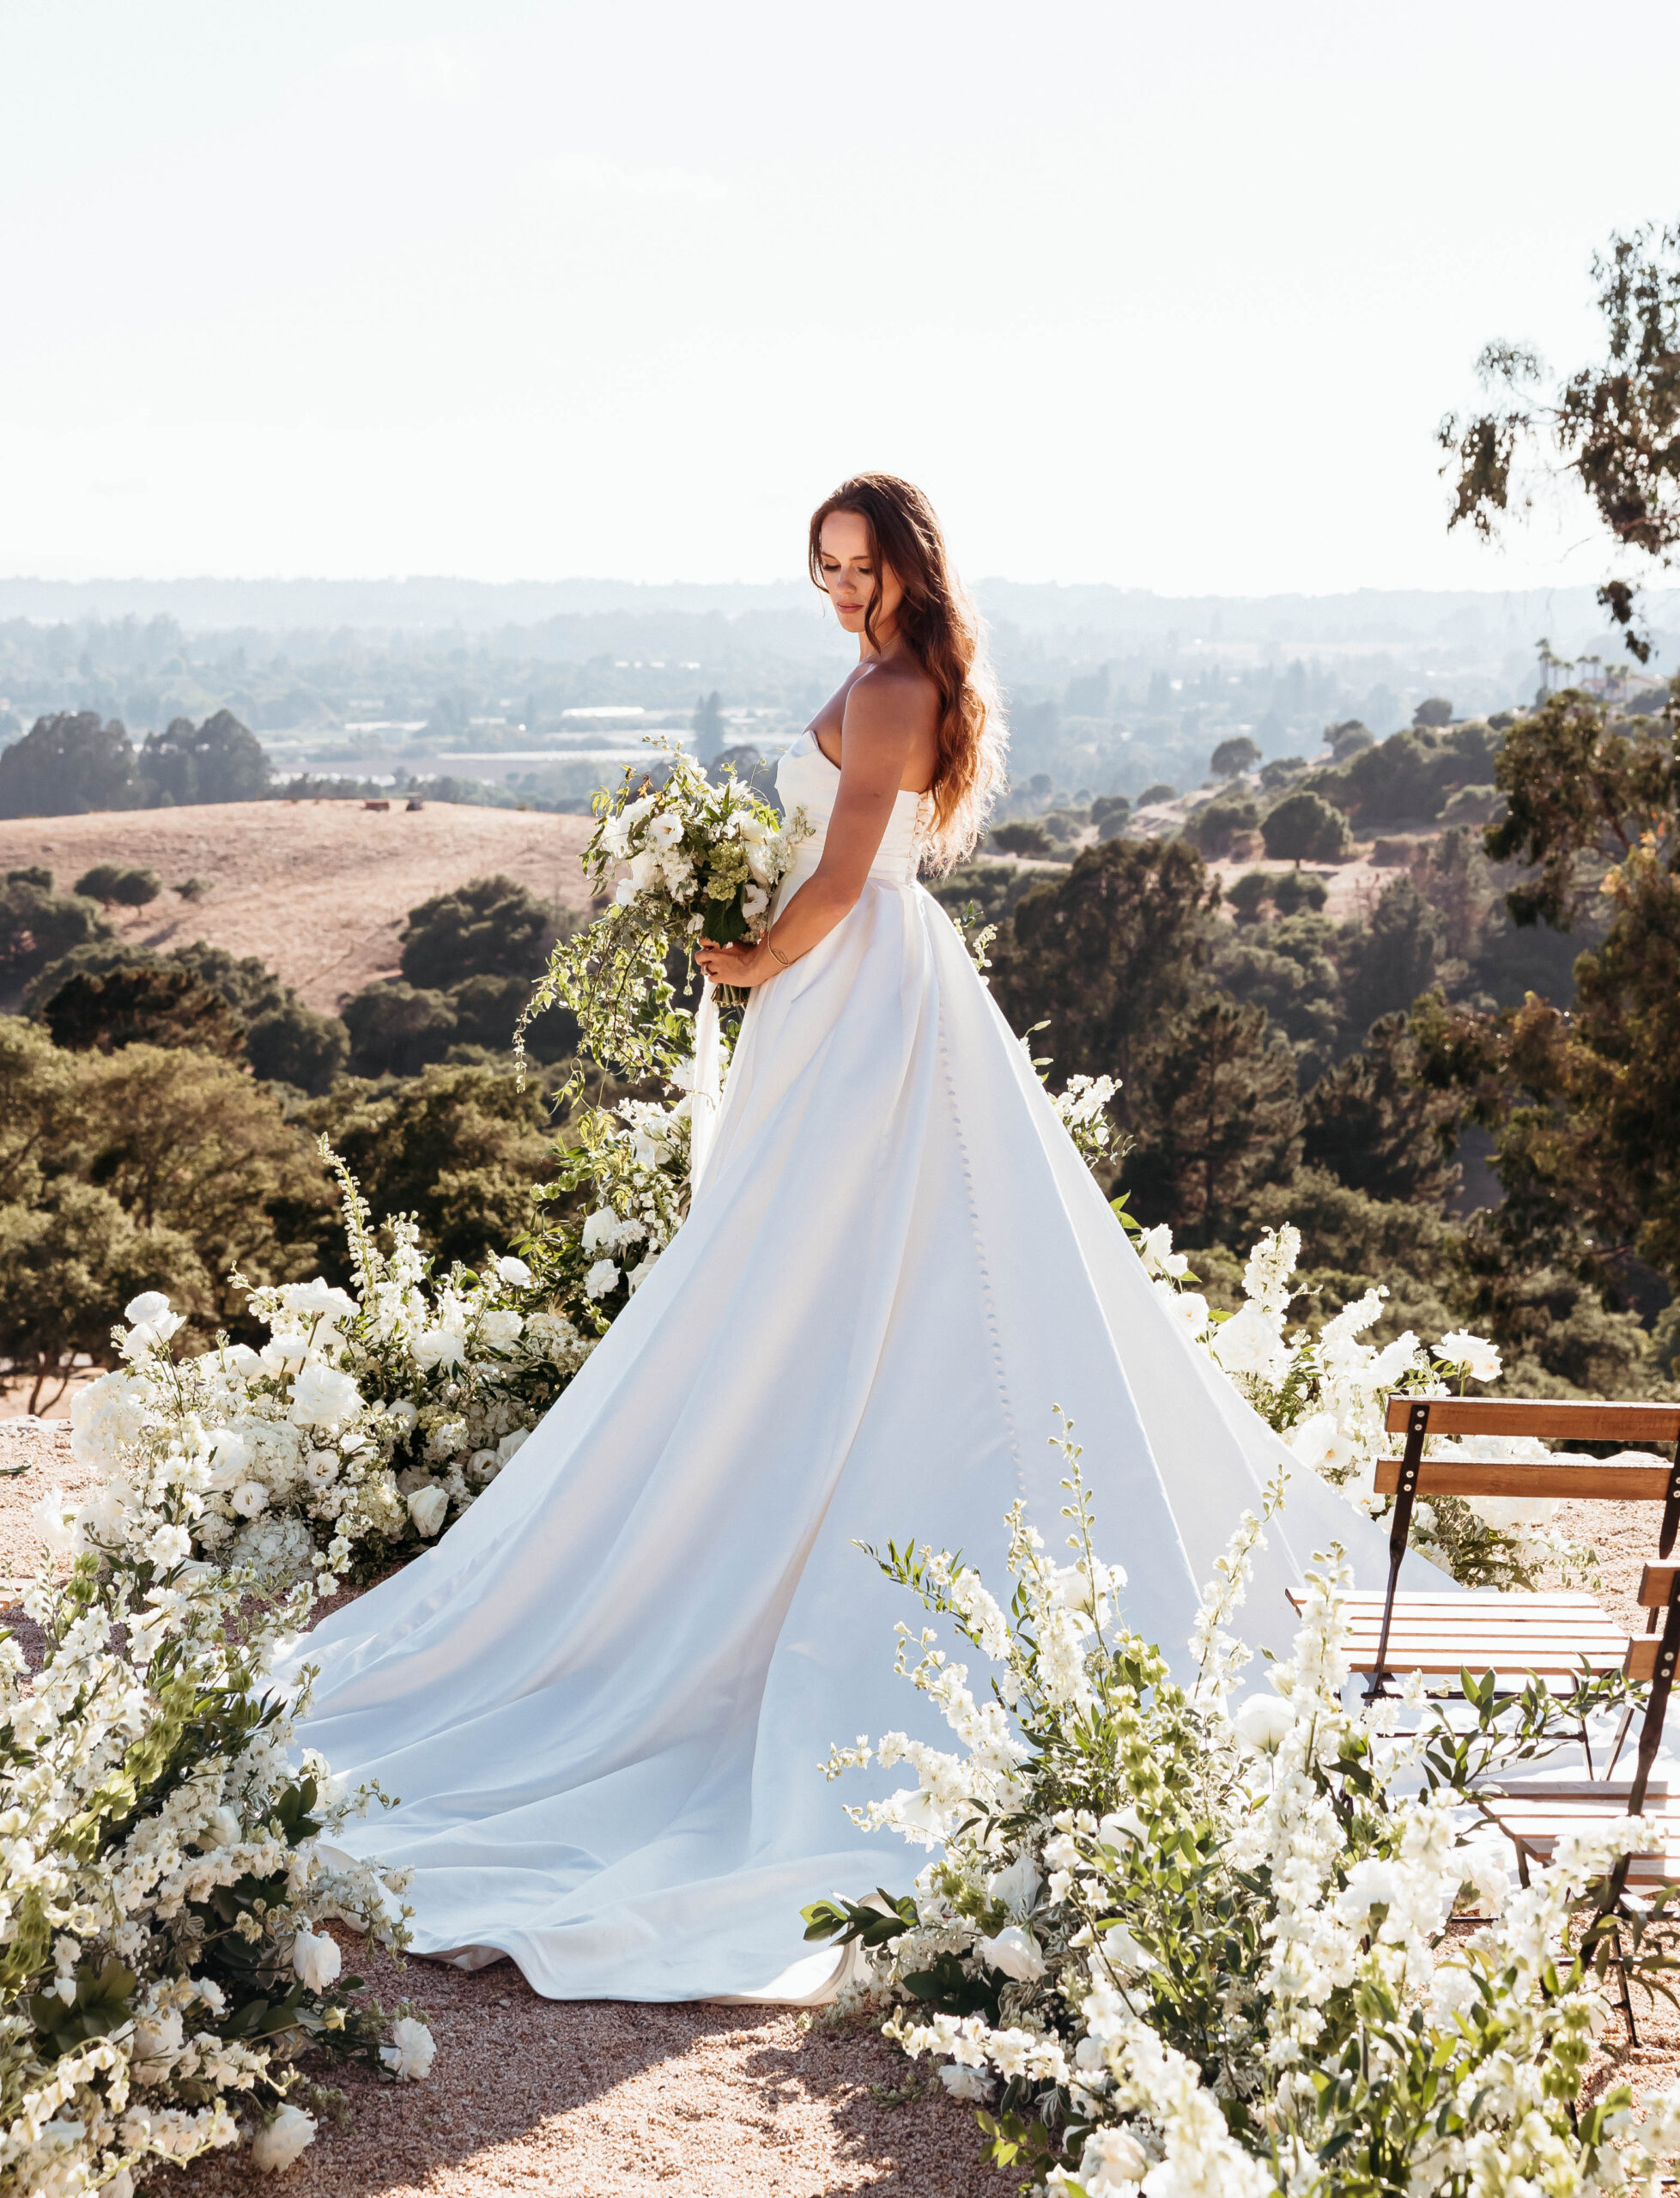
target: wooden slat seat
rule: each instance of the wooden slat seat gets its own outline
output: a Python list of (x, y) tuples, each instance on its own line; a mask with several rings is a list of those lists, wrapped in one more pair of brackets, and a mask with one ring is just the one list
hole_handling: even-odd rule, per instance
[[(1584, 1790), (1580, 1785), (1525, 1786), (1510, 1794), (1487, 1798), (1486, 1805), (1525, 1862), (1545, 1866), (1552, 1861), (1559, 1840), (1571, 1832), (1584, 1831), (1629, 1813), (1635, 1783), (1628, 1781), (1602, 1781)], [(1671, 1795), (1662, 1782), (1649, 1782), (1636, 1812), (1658, 1822), (1664, 1842), (1659, 1849), (1630, 1857), (1624, 1882), (1642, 1885), (1680, 1882), (1680, 1794)]]
[[(1542, 1679), (1574, 1681), (1585, 1669), (1596, 1673), (1622, 1669), (1628, 1647), (1628, 1635), (1589, 1594), (1562, 1592), (1497, 1595), (1396, 1594), (1383, 1663), (1391, 1673), (1421, 1672), (1429, 1677), (1454, 1677), (1467, 1666), (1477, 1677), (1491, 1668), (1504, 1679), (1531, 1672)], [(1344, 1604), (1350, 1623), (1348, 1652), (1351, 1668), (1366, 1677), (1374, 1673), (1387, 1598), (1376, 1591), (1356, 1591)]]

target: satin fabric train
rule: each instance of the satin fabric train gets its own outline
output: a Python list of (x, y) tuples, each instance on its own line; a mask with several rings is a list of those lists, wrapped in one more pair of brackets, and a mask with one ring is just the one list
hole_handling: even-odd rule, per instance
[[(858, 905), (816, 950), (752, 996), (691, 1216), (564, 1396), (509, 1466), (437, 1546), (316, 1629), (300, 1653), (321, 1669), (305, 1738), (349, 1782), (374, 1776), (402, 1805), (363, 1822), (349, 1843), (410, 1869), (417, 1950), (473, 1963), (511, 1955), (538, 1992), (561, 1998), (821, 1997), (833, 1957), (804, 1948), (798, 1910), (817, 1896), (907, 1881), (912, 1853), (850, 1825), (842, 1806), (903, 1779), (824, 1781), (829, 1745), (896, 1727), (949, 1739), (892, 1668), (895, 1621), (919, 1616), (857, 1545), (914, 1535), (1003, 1576), (1004, 1513), (1020, 1497), (1049, 1539), (1063, 1532), (1052, 1406), (1072, 1416), (1095, 1497), (1101, 1551), (1129, 1569), (1125, 1614), (1182, 1665), (1198, 1590), (1243, 1511), (1289, 1454), (1204, 1356), (1147, 1278), (940, 906), (915, 883), (917, 797), (902, 794)], [(1249, 1593), (1250, 1635), (1282, 1644), (1291, 1629), (1283, 1593), (1313, 1550), (1340, 1539), (1367, 1582), (1380, 1577), (1386, 1546), (1368, 1521), (1301, 1469)], [(816, 866), (839, 774), (808, 736), (782, 761), (779, 787), (817, 827), (781, 891), (788, 898)]]

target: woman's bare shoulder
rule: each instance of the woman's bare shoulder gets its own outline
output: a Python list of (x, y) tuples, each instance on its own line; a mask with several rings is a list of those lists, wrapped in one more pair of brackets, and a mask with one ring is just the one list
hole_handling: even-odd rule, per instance
[(887, 659), (871, 665), (866, 676), (857, 679), (846, 695), (845, 710), (847, 728), (917, 732), (937, 725), (941, 700), (936, 682), (912, 659)]

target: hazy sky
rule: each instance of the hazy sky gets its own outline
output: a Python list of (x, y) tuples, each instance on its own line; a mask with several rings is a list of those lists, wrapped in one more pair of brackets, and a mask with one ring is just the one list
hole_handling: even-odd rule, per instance
[(846, 471), (888, 466), (925, 484), (969, 573), (1221, 592), (1596, 580), (1604, 553), (1581, 513), (1558, 510), (1503, 556), (1446, 537), (1431, 430), (1442, 410), (1472, 396), (1474, 355), (1495, 334), (1534, 338), (1561, 365), (1592, 341), (1587, 258), (1613, 226), (1680, 217), (1680, 186), (1659, 90), (1680, 68), (1680, 9), (1632, 0), (1601, 49), (1574, 0), (1334, 0), (858, 4), (488, 0), (0, 0), (0, 573), (773, 578), (797, 572), (809, 507)]

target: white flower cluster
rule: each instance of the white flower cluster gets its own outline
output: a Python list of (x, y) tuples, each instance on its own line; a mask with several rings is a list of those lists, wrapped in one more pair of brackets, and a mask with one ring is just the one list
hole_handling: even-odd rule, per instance
[[(384, 2018), (340, 1982), (341, 1956), (324, 1922), (339, 1916), (403, 1942), (402, 1877), (360, 1862), (329, 1867), (321, 1846), (372, 1794), (335, 1795), (324, 1763), (311, 1754), (293, 1764), (293, 1709), (264, 1696), (276, 1643), (306, 1614), (307, 1590), (253, 1618), (234, 1583), (173, 1551), (154, 1558), (149, 1588), (84, 1556), (64, 1582), (45, 1571), (24, 1606), (48, 1641), (44, 1668), (32, 1676), (14, 1642), (0, 1638), (0, 2194), (9, 2198), (71, 2198), (84, 2191), (129, 2192), (150, 2166), (239, 2141), (241, 2104), (257, 2126), (252, 2156), (258, 2168), (282, 2167), (314, 2135), (313, 2118), (286, 2101), (293, 2061), (307, 2045), (377, 2059)], [(165, 1346), (171, 1318), (154, 1298), (135, 1326), (152, 1328), (139, 1354)], [(392, 2042), (413, 2074), (428, 2056), (399, 2023)]]
[(761, 930), (775, 887), (791, 863), (794, 847), (810, 830), (798, 811), (786, 827), (731, 775), (713, 783), (697, 762), (681, 750), (666, 745), (667, 773), (660, 786), (644, 779), (643, 790), (632, 796), (629, 780), (609, 805), (584, 854), (585, 870), (603, 876), (618, 865), (625, 866), (615, 896), (618, 908), (636, 910), (642, 919), (686, 938), (704, 934), (725, 944)]
[(408, 1220), (391, 1223), (394, 1251), (377, 1250), (353, 1185), (346, 1185), (347, 1205), (358, 1265), (355, 1295), (317, 1281), (252, 1290), (250, 1308), (270, 1332), (261, 1350), (226, 1343), (194, 1358), (174, 1360), (169, 1343), (179, 1323), (160, 1291), (133, 1300), (115, 1339), (124, 1364), (85, 1388), (72, 1403), (72, 1454), (100, 1475), (90, 1498), (70, 1512), (55, 1491), (39, 1513), (48, 1540), (63, 1551), (91, 1551), (147, 1580), (191, 1557), (250, 1574), (273, 1588), (311, 1576), (326, 1594), (359, 1557), (431, 1539), (496, 1476), (593, 1345), (566, 1318), (532, 1304), (531, 1270), (511, 1255), (434, 1280)]
[(1088, 1165), (1096, 1169), (1115, 1157), (1116, 1136), (1107, 1108), (1120, 1086), (1107, 1075), (1094, 1078), (1082, 1074), (1070, 1077), (1063, 1092), (1050, 1094), (1052, 1106)]
[[(1617, 1856), (1654, 1842), (1655, 1827), (1636, 1819), (1569, 1837), (1519, 1890), (1510, 1849), (1470, 1800), (1469, 1781), (1544, 1744), (1575, 1712), (1532, 1705), (1447, 1782), (1436, 1726), (1396, 1738), (1397, 1703), (1345, 1706), (1348, 1569), (1334, 1551), (1312, 1576), (1294, 1652), (1232, 1711), (1227, 1696), (1247, 1655), (1223, 1630), (1245, 1589), (1262, 1521), (1246, 1517), (1204, 1599), (1194, 1640), (1200, 1675), (1188, 1693), (1172, 1684), (1158, 1651), (1127, 1630), (1114, 1605), (1122, 1578), (1096, 1560), (1077, 1448), (1066, 1438), (1071, 1564), (1055, 1565), (1017, 1509), (1010, 1515), (1014, 1617), (947, 1553), (890, 1548), (886, 1567), (992, 1665), (981, 1696), (928, 1629), (901, 1632), (898, 1667), (940, 1708), (958, 1744), (946, 1752), (895, 1735), (834, 1752), (829, 1769), (909, 1763), (917, 1785), (852, 1813), (935, 1850), (908, 1898), (820, 1902), (806, 1911), (810, 1935), (858, 1940), (864, 1960), (846, 2003), (889, 2007), (885, 2030), (913, 2055), (932, 2054), (949, 2092), (986, 2106), (998, 2156), (1067, 2198), (1272, 2198), (1272, 2193), (1368, 2193), (1372, 2160), (1416, 2195), (1625, 2189), (1628, 2173), (1650, 2174), (1680, 2132), (1680, 2090), (1635, 2134), (1625, 2087), (1580, 2110), (1580, 2078), (1606, 2011), (1574, 1927)], [(1468, 1911), (1480, 1926), (1449, 1934), (1449, 1920)]]
[[(1392, 1499), (1374, 1495), (1375, 1463), (1395, 1445), (1385, 1430), (1385, 1406), (1394, 1392), (1442, 1397), (1470, 1381), (1494, 1381), (1501, 1371), (1499, 1347), (1465, 1331), (1452, 1331), (1427, 1351), (1410, 1329), (1380, 1348), (1366, 1339), (1382, 1313), (1385, 1290), (1372, 1290), (1341, 1309), (1315, 1333), (1305, 1327), (1286, 1333), (1302, 1240), (1293, 1225), (1266, 1230), (1250, 1253), (1243, 1278), (1245, 1302), (1230, 1316), (1216, 1315), (1192, 1283), (1187, 1257), (1174, 1249), (1165, 1224), (1137, 1233), (1137, 1248), (1155, 1285), (1206, 1352), (1286, 1441), (1297, 1457), (1347, 1494), (1370, 1516), (1382, 1516)], [(1418, 1546), (1467, 1585), (1533, 1586), (1544, 1567), (1581, 1558), (1550, 1526), (1556, 1506), (1547, 1499), (1474, 1498), (1418, 1502), (1413, 1512), (1413, 1534)], [(1479, 1437), (1460, 1441), (1430, 1437), (1430, 1457), (1544, 1461), (1556, 1455), (1537, 1439)]]

